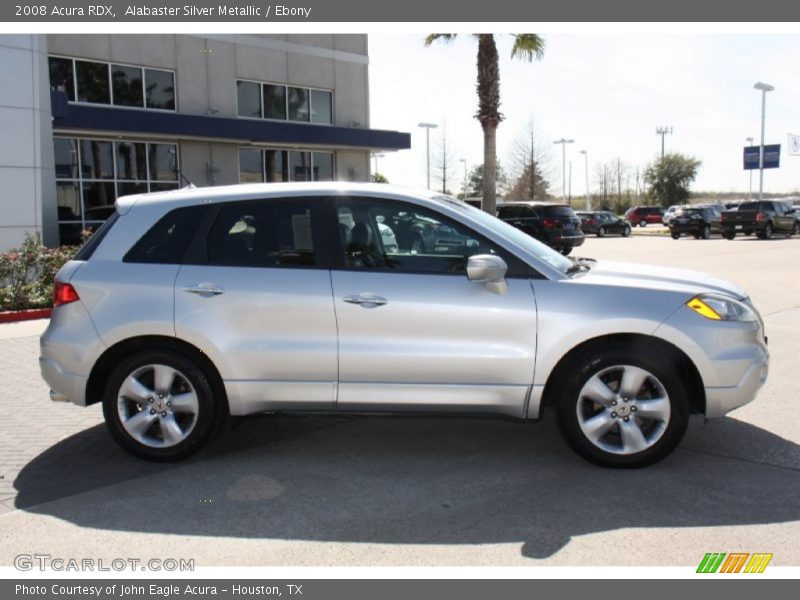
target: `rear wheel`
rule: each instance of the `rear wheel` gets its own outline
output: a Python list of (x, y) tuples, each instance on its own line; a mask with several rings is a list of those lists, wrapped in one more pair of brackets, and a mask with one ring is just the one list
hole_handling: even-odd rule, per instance
[(723, 232), (723, 237), (728, 240), (734, 240), (735, 236), (735, 233), (733, 232)]
[(168, 461), (186, 458), (201, 448), (219, 428), (224, 417), (220, 399), (216, 398), (211, 384), (204, 371), (183, 355), (169, 350), (151, 350), (137, 353), (123, 361), (114, 369), (106, 384), (103, 400), (103, 409), (106, 423), (113, 438), (128, 452), (138, 457), (155, 461)]
[(680, 234), (681, 233), (673, 232), (671, 235), (672, 239), (677, 240), (681, 237)]
[(628, 237), (631, 233), (631, 228), (627, 225), (625, 225), (622, 230), (622, 237)]
[(572, 251), (573, 247), (562, 247), (558, 249), (560, 253), (565, 256), (569, 255)]
[(711, 230), (709, 225), (705, 225), (703, 228), (701, 235), (702, 239), (709, 239), (711, 234)]
[(767, 240), (772, 239), (774, 230), (772, 224), (768, 222), (765, 227), (763, 231), (758, 234), (759, 239), (765, 239)]
[(597, 237), (604, 237), (606, 232), (605, 233), (605, 228), (602, 226), (600, 226), (597, 231)]
[(630, 468), (642, 467), (657, 462), (666, 456), (678, 445), (688, 427), (689, 395), (680, 364), (670, 355), (644, 345), (627, 347), (596, 347), (577, 356), (566, 369), (557, 408), (559, 426), (567, 442), (582, 457), (594, 463), (609, 467)]
[(795, 221), (794, 226), (790, 233), (790, 237), (792, 235), (800, 235), (800, 221)]
[(642, 219), (639, 223), (640, 227), (646, 227), (647, 225), (647, 221), (646, 219)]

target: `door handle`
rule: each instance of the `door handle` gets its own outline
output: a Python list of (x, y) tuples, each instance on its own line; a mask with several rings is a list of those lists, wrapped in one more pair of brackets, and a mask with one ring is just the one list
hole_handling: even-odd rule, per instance
[(343, 299), (346, 303), (357, 304), (365, 308), (373, 308), (382, 306), (388, 303), (387, 299), (372, 293), (364, 293), (362, 294), (345, 296)]
[(183, 287), (183, 291), (189, 293), (201, 295), (220, 295), (224, 293), (224, 288), (213, 284), (205, 283)]

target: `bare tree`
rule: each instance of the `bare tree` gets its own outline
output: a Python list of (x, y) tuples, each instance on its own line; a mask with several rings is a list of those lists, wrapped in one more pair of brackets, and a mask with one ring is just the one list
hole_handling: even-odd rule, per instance
[(455, 170), (458, 165), (458, 161), (455, 157), (455, 153), (447, 138), (447, 127), (445, 122), (440, 130), (440, 136), (436, 143), (433, 156), (434, 166), (434, 173), (441, 185), (440, 189), (443, 194), (450, 194), (447, 183), (453, 179)]
[(552, 174), (550, 146), (541, 139), (533, 118), (530, 118), (524, 130), (514, 143), (512, 150), (511, 162), (513, 175), (511, 186), (508, 195), (509, 199), (518, 200), (543, 200), (547, 198), (549, 187), (549, 180)]

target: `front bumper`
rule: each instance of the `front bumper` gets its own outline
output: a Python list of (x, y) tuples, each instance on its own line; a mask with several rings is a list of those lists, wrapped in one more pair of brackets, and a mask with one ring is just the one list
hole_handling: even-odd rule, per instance
[(768, 361), (766, 357), (754, 361), (746, 371), (737, 385), (728, 387), (706, 387), (706, 410), (705, 417), (710, 418), (718, 418), (737, 408), (746, 404), (755, 399), (758, 391), (765, 382), (768, 374)]

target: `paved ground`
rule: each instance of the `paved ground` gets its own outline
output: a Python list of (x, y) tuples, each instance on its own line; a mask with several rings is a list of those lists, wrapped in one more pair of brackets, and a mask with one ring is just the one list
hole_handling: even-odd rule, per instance
[(800, 240), (701, 240), (638, 236), (631, 238), (589, 239), (578, 255), (693, 267), (734, 280), (748, 289), (764, 315), (773, 355), (770, 379), (757, 400), (724, 419), (705, 424), (696, 418), (683, 445), (667, 460), (644, 471), (620, 472), (593, 467), (576, 458), (562, 443), (551, 420), (527, 425), (504, 421), (422, 418), (259, 417), (237, 421), (202, 455), (177, 465), (155, 466), (129, 458), (113, 445), (102, 426), (99, 407), (84, 409), (49, 402), (36, 365), (38, 324), (0, 326), (0, 355), (3, 413), (0, 452), (0, 496), (7, 512), (0, 517), (0, 564), (9, 564), (18, 552), (48, 553), (63, 557), (194, 557), (199, 564), (278, 565), (694, 565), (708, 551), (763, 551), (775, 553), (773, 565), (800, 565), (800, 431), (798, 422), (796, 358), (800, 353), (800, 278), (795, 273), (800, 256)]

